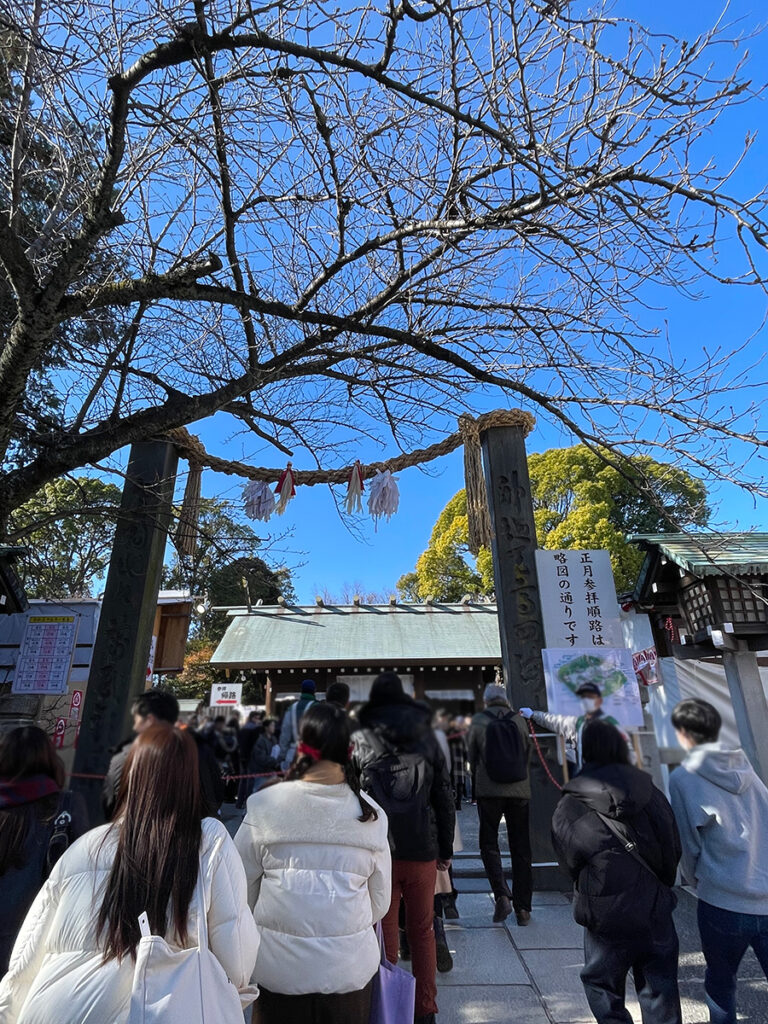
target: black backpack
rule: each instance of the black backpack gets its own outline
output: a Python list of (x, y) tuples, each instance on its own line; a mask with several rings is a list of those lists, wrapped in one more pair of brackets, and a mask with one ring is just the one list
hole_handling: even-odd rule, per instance
[(424, 754), (401, 752), (385, 743), (379, 736), (371, 735), (371, 741), (375, 754), (374, 759), (366, 764), (362, 773), (363, 787), (384, 810), (388, 818), (390, 844), (393, 850), (404, 850), (410, 846), (413, 839), (414, 821), (423, 822), (429, 821), (431, 771)]
[(484, 760), (486, 771), (491, 781), (502, 784), (524, 781), (528, 774), (528, 750), (520, 730), (515, 722), (516, 712), (511, 711), (498, 718), (492, 711), (486, 710), (484, 713), (490, 718), (485, 735), (485, 755)]

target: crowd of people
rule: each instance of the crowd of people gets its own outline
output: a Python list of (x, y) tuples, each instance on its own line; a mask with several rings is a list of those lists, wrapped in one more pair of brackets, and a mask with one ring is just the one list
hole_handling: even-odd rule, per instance
[[(179, 966), (190, 949), (208, 956), (207, 983), (225, 994), (215, 1012), (220, 1024), (240, 1024), (246, 1006), (254, 1024), (368, 1024), (383, 951), (390, 964), (408, 957), (415, 982), (413, 1024), (434, 1024), (438, 1011), (436, 973), (453, 967), (442, 921), (459, 916), (451, 863), (461, 841), (455, 817), (464, 799), (477, 802), (480, 854), (494, 898), (493, 921), (531, 922), (533, 883), (529, 830), (531, 734), (527, 720), (545, 714), (511, 707), (505, 687), (491, 682), (484, 691), (484, 707), (466, 723), (411, 698), (394, 672), (384, 672), (373, 682), (368, 701), (350, 713), (348, 686), (333, 683), (321, 701), (309, 679), (281, 723), (255, 711), (246, 722), (214, 718), (199, 727), (179, 726), (176, 698), (158, 688), (141, 695), (133, 705), (133, 733), (113, 755), (101, 792), (105, 823), (89, 830), (82, 802), (64, 788), (64, 770), (46, 732), (31, 725), (0, 734), (0, 1021), (4, 1024), (190, 1023), (188, 1001), (173, 998), (188, 976)], [(670, 777), (671, 804), (645, 771), (633, 764), (626, 737), (601, 710), (598, 690), (578, 720), (541, 721), (567, 736), (577, 771), (565, 786), (551, 825), (557, 859), (574, 882), (573, 916), (584, 928), (583, 988), (598, 1024), (632, 1024), (625, 1003), (626, 978), (632, 972), (645, 1024), (682, 1024), (678, 980), (678, 939), (673, 918), (679, 867), (698, 897), (698, 920), (706, 965), (705, 994), (712, 1024), (735, 1024), (737, 967), (750, 945), (768, 975), (768, 791), (742, 752), (719, 743), (720, 717), (704, 700), (682, 701), (671, 718), (687, 757)], [(218, 816), (225, 798), (246, 809), (233, 840)], [(498, 844), (503, 819), (511, 858), (511, 888)], [(161, 1008), (153, 992), (168, 992)]]

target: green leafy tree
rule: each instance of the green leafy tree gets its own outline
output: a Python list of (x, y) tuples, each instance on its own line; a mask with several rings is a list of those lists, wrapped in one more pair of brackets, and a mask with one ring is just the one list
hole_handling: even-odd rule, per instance
[(79, 477), (57, 479), (47, 484), (30, 500), (15, 510), (11, 518), (9, 535), (13, 542), (27, 547), (28, 552), (23, 561), (22, 568), (26, 592), (31, 597), (51, 599), (90, 596), (94, 582), (108, 566), (122, 492), (117, 486), (94, 478)]
[[(624, 538), (631, 533), (650, 533), (705, 526), (709, 516), (705, 484), (688, 473), (645, 456), (637, 457), (619, 471), (584, 445), (529, 455), (528, 460), (538, 544), (548, 549), (589, 548), (609, 551), (618, 593), (632, 588), (644, 555)], [(457, 601), (466, 593), (490, 595), (494, 588), (492, 560), (489, 549), (481, 549), (473, 567), (470, 562), (465, 490), (461, 490), (446, 504), (433, 529), (428, 547), (418, 559), (414, 571), (404, 575), (396, 584), (403, 599), (422, 600), (429, 596), (445, 601)]]
[(459, 601), (465, 593), (483, 593), (482, 579), (478, 571), (470, 566), (467, 561), (468, 528), (465, 491), (461, 489), (447, 504), (439, 516), (431, 533), (429, 545), (416, 562), (415, 572), (406, 574), (398, 580), (397, 587), (401, 596), (408, 600), (422, 600), (430, 596), (438, 600), (452, 602)]
[(619, 471), (584, 445), (530, 455), (528, 460), (532, 489), (537, 535), (541, 546), (549, 549), (590, 547), (609, 551), (618, 593), (633, 589), (644, 555), (639, 549), (625, 541), (627, 534), (666, 532), (706, 526), (709, 516), (706, 489), (702, 481), (672, 465), (660, 463), (647, 456), (637, 456)]

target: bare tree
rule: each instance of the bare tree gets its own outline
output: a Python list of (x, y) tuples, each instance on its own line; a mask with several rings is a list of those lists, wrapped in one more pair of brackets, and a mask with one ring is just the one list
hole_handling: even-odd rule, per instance
[(394, 589), (386, 591), (369, 590), (359, 579), (352, 582), (344, 581), (337, 591), (332, 591), (326, 586), (319, 588), (315, 586), (319, 598), (327, 605), (351, 605), (356, 601), (364, 605), (376, 605), (387, 604), (395, 593)]
[[(600, 2), (525, 0), (394, 0), (328, 7), (313, 0), (257, 5), (247, 0), (0, 0), (5, 79), (2, 90), (0, 257), (13, 303), (7, 331), (0, 339), (0, 521), (52, 477), (101, 460), (125, 445), (219, 413), (227, 413), (257, 448), (304, 449), (319, 463), (343, 465), (360, 434), (405, 447), (489, 390), (561, 423), (576, 438), (624, 457), (644, 447), (758, 489), (765, 443), (748, 386), (756, 379), (733, 369), (729, 352), (704, 355), (700, 366), (679, 365), (634, 315), (633, 297), (649, 282), (684, 291), (701, 276), (764, 287), (765, 194), (740, 198), (729, 191), (730, 168), (717, 169), (696, 144), (729, 106), (753, 99), (738, 47), (732, 68), (712, 48), (731, 34), (725, 23), (688, 42), (659, 37)], [(23, 419), (41, 379), (54, 399), (55, 417)], [(737, 267), (718, 263), (718, 244), (729, 233), (738, 238)], [(733, 464), (734, 443), (752, 468)]]

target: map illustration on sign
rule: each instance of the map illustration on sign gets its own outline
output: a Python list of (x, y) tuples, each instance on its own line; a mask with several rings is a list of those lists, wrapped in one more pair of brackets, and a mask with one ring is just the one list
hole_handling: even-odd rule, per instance
[(624, 726), (643, 726), (643, 716), (641, 700), (630, 651), (626, 648), (578, 649), (549, 649), (542, 650), (549, 710), (553, 713), (578, 716), (583, 714), (580, 699), (575, 692), (583, 683), (593, 683), (599, 687), (603, 697), (602, 711)]

